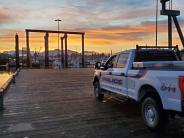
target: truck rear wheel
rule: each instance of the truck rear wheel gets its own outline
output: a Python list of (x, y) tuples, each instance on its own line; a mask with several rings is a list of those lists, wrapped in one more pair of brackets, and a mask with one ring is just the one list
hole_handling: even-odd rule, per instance
[(164, 129), (168, 121), (168, 117), (164, 110), (163, 109), (161, 104), (160, 101), (156, 100), (157, 99), (152, 97), (148, 97), (146, 98), (145, 98), (141, 105), (142, 117), (145, 124), (150, 130), (155, 131), (159, 131), (163, 130), (163, 127)]
[(94, 92), (95, 98), (99, 100), (103, 100), (104, 96), (104, 95), (101, 91), (100, 85), (98, 81), (97, 80), (94, 84)]

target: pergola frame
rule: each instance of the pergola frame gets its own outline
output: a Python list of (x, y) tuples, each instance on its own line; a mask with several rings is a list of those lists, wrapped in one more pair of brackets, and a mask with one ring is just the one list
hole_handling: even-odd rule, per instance
[[(82, 65), (83, 69), (85, 67), (84, 54), (84, 37), (85, 33), (83, 32), (61, 31), (45, 30), (26, 29), (25, 31), (26, 33), (26, 37), (27, 53), (27, 65), (29, 68), (31, 64), (30, 63), (30, 49), (29, 34), (32, 33), (45, 33), (45, 38), (44, 36), (45, 40), (45, 66), (48, 67), (49, 67), (49, 41), (48, 37), (49, 39), (49, 34), (51, 33), (55, 33), (64, 34), (64, 37), (61, 37), (61, 58), (62, 64), (64, 60), (65, 69), (66, 68), (68, 68), (68, 57), (67, 50), (68, 48), (67, 43), (67, 39), (69, 34), (76, 35), (81, 35), (82, 37)], [(62, 55), (64, 54), (63, 49), (63, 42), (65, 39), (65, 57)]]

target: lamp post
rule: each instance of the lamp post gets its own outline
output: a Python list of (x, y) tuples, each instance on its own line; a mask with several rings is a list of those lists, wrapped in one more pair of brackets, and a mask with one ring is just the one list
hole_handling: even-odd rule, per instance
[(59, 23), (63, 20), (59, 19), (54, 20), (57, 22), (58, 22), (58, 59), (60, 59), (60, 49), (59, 51), (60, 47), (60, 43), (59, 42), (60, 38), (59, 35), (60, 37), (59, 32), (59, 26), (60, 24)]

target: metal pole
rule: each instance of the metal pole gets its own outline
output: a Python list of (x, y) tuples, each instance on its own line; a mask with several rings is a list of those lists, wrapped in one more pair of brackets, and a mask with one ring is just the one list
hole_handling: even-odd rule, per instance
[(60, 37), (59, 32), (60, 28), (59, 27), (59, 22), (63, 20), (58, 19), (54, 20), (58, 22), (58, 59), (60, 59), (60, 45), (59, 40), (60, 42), (60, 38), (59, 35)]
[(16, 68), (17, 70), (20, 66), (19, 57), (19, 37), (17, 33), (16, 32), (15, 41), (15, 45), (16, 59)]
[(158, 45), (158, 0), (157, 0), (156, 5), (156, 48)]
[(171, 11), (173, 7), (173, 3), (172, 0), (171, 1)]
[(168, 16), (168, 48), (172, 48), (172, 16)]
[(173, 16), (173, 19), (176, 27), (181, 41), (184, 48), (184, 37), (182, 31), (178, 22), (177, 17)]
[(60, 52), (59, 39), (59, 20), (58, 22), (58, 60), (60, 57)]

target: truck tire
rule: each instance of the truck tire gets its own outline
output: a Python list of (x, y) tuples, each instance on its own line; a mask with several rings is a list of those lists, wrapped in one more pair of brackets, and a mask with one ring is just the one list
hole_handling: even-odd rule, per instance
[(99, 81), (95, 81), (94, 86), (94, 92), (95, 98), (99, 100), (103, 100), (104, 96), (104, 95), (101, 91), (101, 90), (100, 86)]
[(155, 131), (162, 131), (165, 127), (168, 121), (168, 117), (167, 113), (163, 110), (162, 106), (159, 100), (155, 100), (158, 98), (149, 97), (146, 97), (143, 101), (141, 107), (141, 111), (143, 120), (145, 124), (150, 130)]

